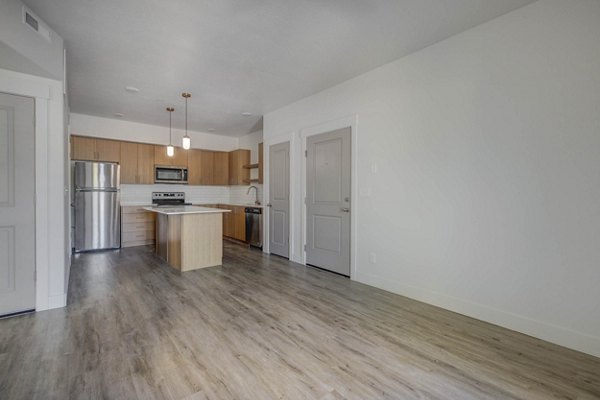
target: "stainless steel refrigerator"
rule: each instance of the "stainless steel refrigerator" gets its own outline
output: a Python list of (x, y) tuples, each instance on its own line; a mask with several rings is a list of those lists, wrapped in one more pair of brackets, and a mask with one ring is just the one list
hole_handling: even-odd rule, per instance
[(73, 161), (72, 165), (74, 189), (74, 212), (75, 226), (74, 239), (76, 252), (95, 250), (120, 248), (120, 214), (119, 210), (120, 200), (120, 165), (113, 163), (92, 162), (80, 161)]

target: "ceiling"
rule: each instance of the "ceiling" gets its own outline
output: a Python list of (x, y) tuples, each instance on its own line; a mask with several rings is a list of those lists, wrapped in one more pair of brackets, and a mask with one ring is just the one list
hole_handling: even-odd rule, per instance
[[(25, 0), (26, 4), (65, 40), (71, 112), (114, 118), (114, 113), (123, 113), (123, 119), (158, 125), (168, 125), (167, 105), (177, 108), (173, 116), (175, 126), (183, 127), (184, 103), (181, 91), (192, 92), (189, 107), (189, 126), (191, 130), (234, 136), (244, 135), (260, 127), (263, 114), (332, 86), (534, 1), (532, 0), (197, 0)], [(138, 93), (125, 92), (126, 85), (141, 89)], [(252, 116), (241, 116), (248, 111)]]

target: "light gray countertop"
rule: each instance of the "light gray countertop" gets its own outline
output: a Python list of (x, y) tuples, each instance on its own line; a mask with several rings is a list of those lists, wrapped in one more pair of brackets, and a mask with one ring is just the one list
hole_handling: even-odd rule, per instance
[[(256, 208), (264, 208), (264, 205), (256, 205), (252, 203), (233, 203), (230, 202), (226, 203), (204, 203), (207, 204), (220, 204), (228, 206), (238, 206)], [(203, 206), (203, 204), (198, 202), (192, 202), (193, 205), (202, 206)]]
[[(205, 204), (220, 204), (234, 206), (252, 207), (259, 208), (264, 208), (264, 205), (257, 205), (245, 203), (233, 203), (213, 202), (213, 203), (194, 201), (189, 201), (193, 206), (204, 207)], [(132, 201), (123, 201), (119, 204), (123, 207), (131, 206), (146, 207), (152, 207), (152, 203), (139, 201), (138, 202)]]
[(144, 207), (144, 209), (152, 212), (169, 215), (194, 214), (201, 214), (216, 213), (231, 212), (228, 210), (213, 208), (194, 206), (178, 206), (166, 207)]

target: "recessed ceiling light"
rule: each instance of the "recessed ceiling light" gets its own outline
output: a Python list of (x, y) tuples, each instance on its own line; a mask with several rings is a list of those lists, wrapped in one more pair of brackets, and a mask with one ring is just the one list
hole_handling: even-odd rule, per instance
[(248, 116), (252, 116), (252, 113), (250, 112), (244, 112), (240, 115), (247, 117)]
[(121, 118), (125, 115), (122, 113), (114, 113), (115, 118), (116, 117)]
[(125, 90), (132, 93), (137, 93), (141, 90), (140, 89), (133, 86), (127, 86), (126, 85)]

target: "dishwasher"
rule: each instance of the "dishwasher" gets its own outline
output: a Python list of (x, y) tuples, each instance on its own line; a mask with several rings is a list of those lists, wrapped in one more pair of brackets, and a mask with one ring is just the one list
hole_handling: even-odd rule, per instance
[(263, 223), (262, 216), (262, 208), (258, 207), (246, 207), (245, 210), (246, 234), (246, 241), (250, 246), (262, 249), (262, 227)]

